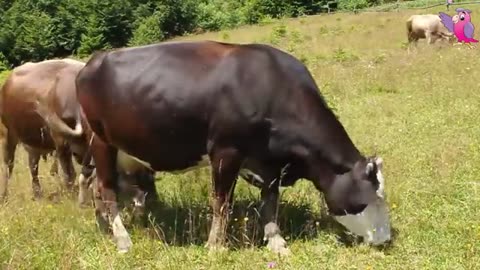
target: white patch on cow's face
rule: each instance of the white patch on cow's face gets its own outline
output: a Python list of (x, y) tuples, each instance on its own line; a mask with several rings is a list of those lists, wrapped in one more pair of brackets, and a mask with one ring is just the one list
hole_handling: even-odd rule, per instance
[(377, 171), (376, 175), (377, 179), (379, 182), (379, 186), (376, 192), (378, 197), (382, 198), (380, 199), (385, 199), (385, 180), (382, 173), (383, 165), (383, 161), (381, 158), (377, 158), (375, 162), (376, 162), (377, 167)]
[(391, 239), (391, 234), (388, 210), (385, 200), (379, 197), (377, 200), (369, 204), (361, 213), (354, 215), (348, 214), (344, 216), (334, 216), (335, 219), (353, 233), (364, 237), (364, 241), (370, 244), (377, 245), (383, 244)]

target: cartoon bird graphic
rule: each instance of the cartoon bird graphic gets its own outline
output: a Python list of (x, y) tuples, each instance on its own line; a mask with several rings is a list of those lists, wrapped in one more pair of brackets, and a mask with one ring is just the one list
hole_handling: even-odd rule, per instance
[(471, 14), (470, 16), (471, 11), (467, 9), (459, 8), (455, 10), (458, 13), (452, 17), (440, 11), (439, 16), (441, 21), (444, 25), (449, 31), (454, 33), (459, 43), (465, 43), (470, 46), (472, 45), (469, 43), (478, 43), (479, 41), (473, 38), (474, 32), (474, 26), (471, 22)]

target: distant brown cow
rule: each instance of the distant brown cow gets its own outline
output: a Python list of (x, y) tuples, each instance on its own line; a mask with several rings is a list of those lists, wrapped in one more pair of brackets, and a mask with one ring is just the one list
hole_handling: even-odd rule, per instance
[(406, 21), (407, 29), (408, 42), (416, 45), (418, 40), (424, 38), (427, 40), (428, 44), (432, 44), (439, 39), (443, 39), (448, 41), (452, 39), (454, 36), (442, 23), (438, 15), (430, 14), (426, 14), (422, 15), (413, 15)]
[[(8, 182), (14, 166), (14, 156), (17, 144), (22, 143), (28, 154), (34, 197), (41, 197), (41, 189), (38, 177), (38, 164), (41, 156), (46, 160), (48, 155), (54, 158), (50, 173), (55, 174), (57, 170), (57, 159), (61, 160), (60, 164), (64, 173), (63, 177), (68, 189), (72, 188), (75, 178), (75, 172), (72, 161), (72, 154), (78, 163), (84, 165), (79, 178), (79, 204), (87, 204), (87, 198), (86, 190), (93, 172), (93, 165), (85, 164), (91, 161), (88, 155), (88, 144), (92, 134), (87, 123), (83, 123), (83, 128), (74, 120), (82, 113), (76, 97), (75, 78), (79, 71), (84, 67), (84, 63), (70, 59), (61, 60), (51, 60), (35, 63), (27, 63), (14, 69), (3, 86), (0, 97), (0, 146), (4, 154), (3, 167), (3, 173), (0, 177), (0, 200), (6, 199)], [(150, 193), (155, 200), (156, 196), (152, 190), (153, 184), (153, 173), (149, 173), (146, 168), (134, 160), (129, 159), (127, 155), (120, 155), (119, 172), (124, 177), (131, 178), (139, 177), (143, 180), (141, 185), (136, 184), (135, 179), (130, 179), (130, 190), (134, 192), (134, 202), (139, 211), (143, 211), (146, 193)], [(72, 130), (77, 135), (72, 137)], [(124, 184), (123, 191), (127, 188)]]
[[(8, 184), (14, 165), (15, 150), (18, 143), (22, 143), (28, 154), (29, 166), (32, 179), (33, 195), (37, 198), (41, 196), (41, 189), (38, 177), (38, 164), (41, 156), (45, 157), (55, 151), (55, 156), (59, 159), (67, 189), (71, 190), (75, 177), (75, 173), (72, 161), (72, 153), (80, 164), (86, 149), (83, 137), (66, 137), (62, 134), (51, 129), (48, 120), (48, 114), (55, 114), (64, 121), (63, 126), (71, 125), (79, 133), (83, 132), (80, 124), (74, 121), (78, 119), (79, 107), (76, 97), (75, 84), (75, 77), (85, 64), (82, 62), (70, 59), (50, 60), (34, 63), (29, 62), (14, 69), (7, 79), (2, 88), (0, 99), (0, 115), (3, 126), (2, 138), (0, 146), (3, 152), (4, 159), (2, 165), (4, 170), (0, 178), (0, 200), (6, 199)], [(45, 117), (40, 115), (47, 113), (45, 107), (49, 110)], [(52, 172), (56, 166), (54, 161)]]

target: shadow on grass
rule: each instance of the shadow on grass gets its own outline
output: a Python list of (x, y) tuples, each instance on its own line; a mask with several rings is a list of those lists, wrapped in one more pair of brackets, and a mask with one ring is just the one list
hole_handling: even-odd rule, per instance
[[(125, 221), (128, 231), (134, 227), (145, 232), (150, 237), (171, 246), (187, 246), (191, 245), (204, 246), (207, 240), (212, 218), (209, 204), (199, 205), (188, 205), (184, 207), (172, 206), (158, 200), (151, 208), (146, 227), (139, 226), (131, 219)], [(287, 240), (287, 244), (297, 240), (311, 240), (316, 238), (319, 233), (336, 235), (339, 243), (348, 247), (352, 247), (361, 242), (361, 239), (350, 234), (330, 216), (323, 212), (319, 213), (313, 213), (309, 206), (282, 202), (279, 207), (277, 223), (280, 227), (283, 237)], [(229, 248), (238, 249), (263, 246), (267, 243), (263, 239), (263, 227), (259, 216), (261, 201), (241, 200), (236, 200), (229, 217), (227, 232), (227, 240)], [(384, 246), (383, 249), (389, 249), (389, 246)]]
[[(204, 246), (207, 240), (212, 220), (212, 210), (207, 199), (194, 202), (187, 199), (177, 203), (168, 202), (160, 197), (154, 185), (145, 189), (151, 191), (151, 195), (147, 197), (147, 206), (145, 218), (139, 220), (132, 212), (132, 192), (127, 188), (122, 191), (119, 198), (119, 206), (122, 212), (124, 224), (130, 233), (134, 229), (141, 234), (171, 246), (188, 246), (193, 245)], [(317, 238), (319, 234), (331, 234), (336, 236), (339, 243), (350, 248), (361, 242), (361, 239), (348, 233), (343, 226), (338, 223), (322, 209), (320, 213), (312, 211), (311, 206), (304, 203), (282, 201), (279, 206), (277, 223), (280, 228), (282, 236), (287, 240), (287, 244), (297, 240), (311, 240)], [(261, 201), (257, 198), (246, 199), (237, 197), (228, 218), (227, 241), (229, 248), (236, 249), (262, 246), (266, 244), (263, 238), (263, 227), (260, 219)], [(389, 250), (391, 245), (387, 245), (377, 248)], [(399, 233), (392, 227), (393, 238)], [(181, 197), (187, 197), (184, 193)], [(190, 191), (179, 191), (181, 193)]]

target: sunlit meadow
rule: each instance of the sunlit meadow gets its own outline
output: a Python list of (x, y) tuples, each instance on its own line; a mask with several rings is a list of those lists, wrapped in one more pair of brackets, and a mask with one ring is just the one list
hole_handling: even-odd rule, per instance
[[(444, 11), (444, 6), (436, 9), (398, 12), (324, 15), (270, 22), (234, 30), (177, 38), (183, 40), (205, 39), (244, 43), (255, 42), (268, 43), (290, 52), (306, 64), (313, 75), (321, 91), (359, 149), (369, 155), (375, 153), (383, 157), (387, 196), (395, 238), (392, 247), (379, 250), (351, 240), (326, 214), (322, 197), (308, 181), (300, 181), (292, 188), (283, 189), (279, 221), (293, 253), (284, 259), (269, 252), (263, 245), (261, 228), (258, 222), (259, 190), (240, 180), (236, 190), (235, 208), (230, 219), (228, 252), (210, 254), (205, 247), (211, 218), (208, 197), (210, 189), (209, 169), (177, 176), (164, 173), (157, 173), (157, 188), (163, 205), (151, 217), (151, 224), (145, 229), (129, 226), (134, 246), (128, 254), (117, 254), (114, 243), (96, 228), (93, 209), (79, 209), (74, 200), (59, 192), (61, 179), (49, 175), (50, 163), (41, 162), (41, 182), (45, 195), (41, 201), (33, 201), (26, 156), (22, 148), (18, 148), (8, 204), (0, 206), (0, 269), (223, 269), (303, 269), (480, 269), (480, 47), (472, 50), (461, 46), (455, 47), (439, 44), (428, 47), (422, 39), (417, 49), (408, 54), (406, 48), (406, 20), (411, 14)], [(473, 23), (480, 25), (480, 7), (471, 6)], [(128, 224), (129, 218), (127, 210), (125, 216)]]

